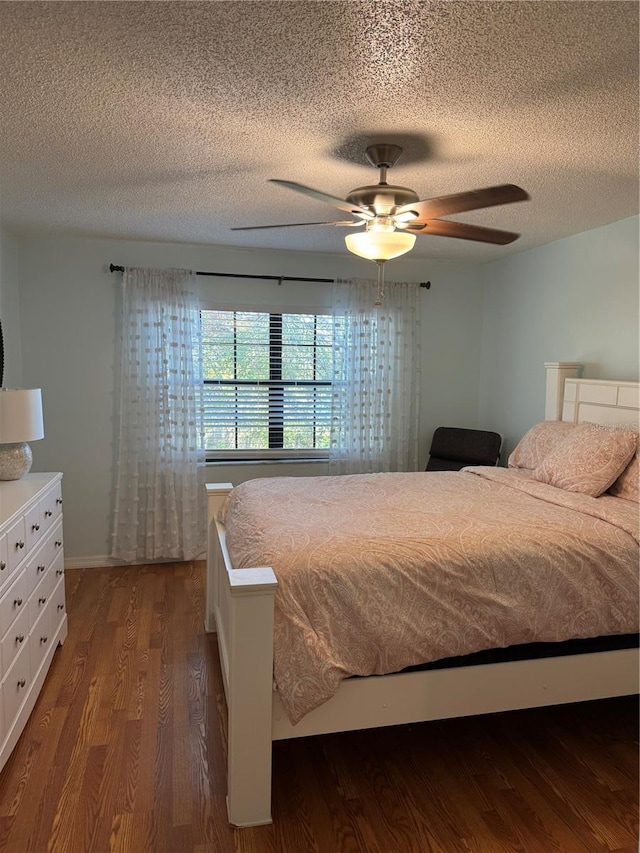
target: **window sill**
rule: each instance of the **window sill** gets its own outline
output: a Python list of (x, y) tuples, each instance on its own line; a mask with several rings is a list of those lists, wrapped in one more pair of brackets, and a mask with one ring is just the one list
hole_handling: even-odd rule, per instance
[(286, 464), (304, 464), (321, 463), (325, 464), (329, 462), (329, 457), (295, 457), (291, 458), (266, 458), (244, 459), (235, 459), (231, 458), (225, 459), (206, 460), (205, 467), (220, 467), (246, 465), (263, 465)]

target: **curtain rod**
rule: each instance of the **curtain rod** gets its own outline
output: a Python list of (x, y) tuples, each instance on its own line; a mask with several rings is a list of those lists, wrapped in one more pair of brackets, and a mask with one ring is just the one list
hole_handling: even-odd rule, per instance
[[(335, 279), (323, 278), (311, 278), (268, 275), (226, 273), (204, 271), (196, 271), (195, 274), (201, 276), (211, 276), (215, 277), (272, 280), (282, 283), (284, 281), (308, 282), (323, 283), (333, 283)], [(110, 272), (120, 272), (124, 271), (124, 266), (111, 263), (109, 267)], [(420, 282), (420, 287), (430, 289), (432, 283), (430, 282)]]

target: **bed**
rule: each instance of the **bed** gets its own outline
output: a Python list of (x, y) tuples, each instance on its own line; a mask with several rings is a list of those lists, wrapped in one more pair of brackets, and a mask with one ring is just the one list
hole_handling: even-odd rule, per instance
[[(524, 611), (512, 624), (470, 639), (459, 620), (437, 634), (435, 657), (466, 664), (441, 668), (436, 662), (425, 668), (411, 666), (421, 660), (422, 631), (403, 633), (415, 659), (402, 660), (385, 640), (369, 661), (352, 630), (352, 645), (338, 635), (340, 650), (350, 645), (351, 660), (340, 660), (331, 650), (331, 664), (289, 680), (294, 663), (281, 654), (284, 647), (314, 645), (314, 632), (322, 638), (322, 631), (305, 624), (307, 606), (293, 616), (292, 627), (285, 627), (275, 601), (278, 582), (271, 567), (251, 565), (252, 545), (251, 522), (225, 527), (232, 484), (208, 484), (207, 629), (216, 632), (228, 711), (228, 811), (230, 823), (239, 827), (271, 823), (271, 749), (273, 740), (631, 694), (638, 691), (638, 649), (619, 642), (597, 651), (567, 650), (559, 655), (487, 662), (481, 655), (495, 646), (528, 649), (531, 640), (548, 640), (555, 649), (563, 645), (564, 635), (554, 633), (559, 616), (553, 613), (532, 617)], [(501, 541), (509, 551), (509, 516), (532, 499), (541, 509), (545, 526), (554, 527), (556, 517), (564, 515), (586, 541), (593, 538), (595, 583), (612, 602), (618, 595), (635, 597), (628, 577), (615, 574), (608, 556), (622, 548), (628, 560), (631, 527), (637, 522), (637, 507), (614, 497), (596, 499), (565, 493), (547, 503), (546, 496), (562, 492), (551, 485), (527, 481), (526, 472), (493, 469), (492, 480), (480, 469), (472, 469), (462, 475), (481, 499), (486, 491), (508, 494), (498, 514), (506, 525), (487, 538), (485, 521), (482, 546), (494, 551)], [(577, 363), (547, 363), (545, 421), (626, 425), (638, 421), (638, 383), (577, 379)], [(637, 615), (621, 606), (611, 607), (605, 622), (583, 603), (575, 607), (589, 624), (585, 637), (603, 634), (627, 639), (637, 628)], [(395, 505), (404, 513), (403, 525), (411, 524), (396, 477), (414, 478), (418, 490), (431, 474), (369, 476), (362, 481), (373, 495), (382, 483), (392, 491), (384, 493), (382, 506)], [(331, 552), (331, 523), (315, 540), (313, 530), (299, 528), (293, 539), (306, 538), (309, 553), (321, 564)], [(441, 584), (446, 594), (433, 605), (445, 614), (450, 595), (462, 592), (455, 561)], [(550, 567), (563, 563), (569, 549), (564, 540), (550, 548), (541, 587), (548, 586)], [(478, 595), (461, 604), (461, 609), (503, 606), (500, 593), (481, 601)], [(585, 583), (570, 570), (563, 572), (571, 594), (578, 601)], [(444, 508), (456, 474), (439, 474)], [(283, 493), (269, 498), (281, 515), (293, 514)], [(324, 505), (332, 504), (332, 480), (344, 478), (317, 478), (319, 494), (329, 488)], [(420, 543), (405, 535), (398, 547), (422, 555)], [(530, 600), (542, 599), (524, 575), (518, 582)], [(473, 571), (492, 575), (499, 570), (479, 559)], [(387, 671), (396, 665), (403, 671), (357, 678), (360, 665), (363, 673)], [(612, 537), (601, 549), (602, 570), (598, 573), (600, 535)], [(364, 610), (375, 610), (376, 590), (372, 589)], [(381, 513), (379, 524), (393, 530), (393, 518)], [(229, 553), (241, 554), (243, 568), (234, 568)], [(281, 578), (281, 600), (285, 589), (285, 568), (277, 568)], [(439, 535), (445, 514), (434, 520), (434, 530)], [(258, 491), (253, 498), (258, 505), (268, 500)], [(357, 528), (357, 512), (345, 527)], [(489, 608), (481, 622), (493, 625)], [(302, 631), (292, 644), (290, 630)], [(317, 591), (326, 585), (322, 579), (314, 582)], [(479, 655), (468, 656), (469, 649), (480, 649)], [(582, 503), (598, 509), (583, 512)], [(283, 536), (273, 536), (274, 547)], [(353, 598), (348, 588), (343, 598)]]

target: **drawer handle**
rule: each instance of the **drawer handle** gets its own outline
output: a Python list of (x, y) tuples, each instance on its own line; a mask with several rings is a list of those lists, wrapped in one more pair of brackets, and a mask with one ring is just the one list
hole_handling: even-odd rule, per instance
[(47, 643), (48, 639), (49, 638), (45, 635), (40, 638), (40, 643), (43, 644)]
[(62, 611), (64, 609), (64, 605), (62, 604), (58, 604), (57, 607), (58, 611)]
[(39, 605), (41, 605), (45, 604), (47, 599), (43, 596), (44, 597), (40, 597), (38, 600)]
[(22, 678), (18, 680), (17, 685), (18, 688), (24, 688), (26, 685), (26, 680), (23, 678)]
[(18, 540), (20, 541), (16, 542), (16, 549), (23, 549), (25, 545), (24, 541), (22, 540)]
[(63, 569), (59, 569), (55, 571), (57, 576), (61, 576), (64, 572), (64, 570)]
[(56, 504), (58, 505), (62, 505), (63, 501), (61, 498), (57, 498), (56, 500)]
[(14, 600), (14, 606), (19, 607), (22, 605), (23, 601), (23, 599), (22, 598), (18, 598)]
[(56, 540), (54, 544), (55, 544), (56, 547), (61, 547), (62, 545), (62, 541), (60, 540)]
[(37, 573), (40, 573), (45, 571), (45, 566), (43, 565), (38, 565), (37, 568)]
[(5, 561), (0, 561), (0, 571), (2, 571), (6, 568), (6, 564)]
[(52, 511), (50, 510), (45, 510), (45, 514), (44, 512), (45, 517), (51, 517), (52, 515)]
[(40, 528), (40, 524), (36, 523), (32, 525), (32, 530), (37, 532)]
[(23, 634), (20, 634), (16, 636), (16, 642), (17, 644), (21, 644), (24, 640), (25, 638)]

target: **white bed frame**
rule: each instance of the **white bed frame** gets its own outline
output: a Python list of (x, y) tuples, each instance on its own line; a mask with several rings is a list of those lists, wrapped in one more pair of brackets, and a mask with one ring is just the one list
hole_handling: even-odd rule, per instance
[[(337, 694), (294, 726), (289, 722), (273, 682), (273, 630), (276, 577), (270, 567), (234, 570), (227, 552), (224, 527), (217, 519), (217, 513), (232, 487), (231, 483), (207, 484), (208, 528), (206, 630), (217, 633), (228, 714), (228, 814), (230, 823), (240, 828), (271, 823), (271, 753), (273, 740), (455, 717), (627, 695), (639, 692), (639, 650), (631, 649), (343, 680)], [(576, 379), (580, 366), (572, 362), (547, 363), (546, 419), (608, 423), (638, 422), (639, 383)]]

